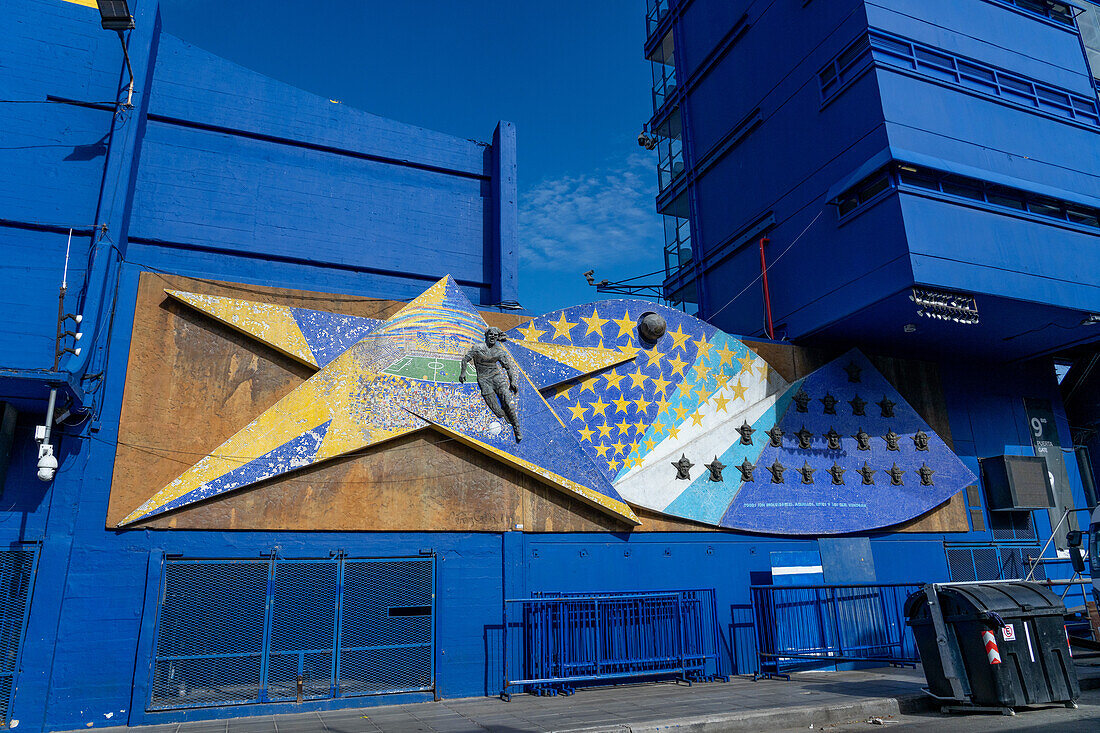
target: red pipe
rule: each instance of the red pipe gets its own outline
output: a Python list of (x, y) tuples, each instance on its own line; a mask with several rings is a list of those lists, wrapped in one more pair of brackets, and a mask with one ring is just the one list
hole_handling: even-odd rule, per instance
[(766, 332), (769, 338), (773, 340), (775, 339), (770, 298), (769, 286), (765, 256), (765, 247), (771, 240), (767, 237), (762, 237), (759, 241), (763, 288), (766, 323)]

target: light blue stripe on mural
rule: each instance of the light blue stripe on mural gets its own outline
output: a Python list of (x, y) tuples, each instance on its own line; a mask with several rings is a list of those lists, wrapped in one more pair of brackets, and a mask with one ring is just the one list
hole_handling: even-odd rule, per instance
[(374, 319), (292, 307), (291, 312), (313, 354), (318, 366), (322, 368), (360, 340), (383, 321)]
[[(718, 459), (727, 466), (723, 473), (724, 481), (720, 483), (710, 481), (709, 472), (704, 467), (701, 474), (662, 511), (673, 515), (711, 524), (718, 524), (732, 503), (741, 487), (739, 466), (746, 458), (754, 464), (768, 437), (754, 439), (754, 445), (749, 446), (741, 445), (739, 435), (731, 427), (731, 438), (734, 442)], [(799, 380), (784, 392), (753, 424), (758, 436), (778, 422), (788, 407), (794, 394), (798, 391)]]
[(198, 488), (171, 501), (140, 518), (143, 519), (227, 492), (310, 464), (316, 455), (331, 424), (329, 420), (246, 464), (202, 485)]

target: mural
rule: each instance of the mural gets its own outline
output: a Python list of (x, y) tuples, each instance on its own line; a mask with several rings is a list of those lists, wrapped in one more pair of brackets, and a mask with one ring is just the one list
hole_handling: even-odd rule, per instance
[(637, 300), (602, 301), (545, 314), (505, 333), (490, 329), (454, 282), (446, 277), (385, 321), (170, 290), (169, 295), (319, 371), (126, 517), (121, 526), (431, 426), (625, 522), (639, 523), (630, 505), (715, 526), (768, 533), (821, 535), (862, 531), (900, 523), (933, 509), (976, 478), (863, 355), (856, 350), (791, 384), (739, 340), (681, 312)]

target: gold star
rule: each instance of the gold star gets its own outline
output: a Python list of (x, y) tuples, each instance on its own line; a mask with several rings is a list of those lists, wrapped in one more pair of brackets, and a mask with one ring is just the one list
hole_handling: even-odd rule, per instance
[(644, 389), (644, 383), (648, 377), (641, 372), (640, 368), (634, 373), (628, 374), (632, 382), (632, 386)]
[(639, 353), (644, 354), (647, 360), (647, 366), (655, 366), (659, 372), (660, 370), (660, 360), (663, 358), (667, 358), (667, 355), (655, 349), (649, 351), (640, 350)]
[(608, 424), (596, 425), (598, 431), (600, 435), (600, 439), (606, 438), (610, 438), (610, 434), (613, 427), (613, 425)]
[(666, 431), (666, 428), (663, 423), (659, 421), (652, 422), (652, 427), (655, 433), (659, 435), (663, 435)]
[(658, 408), (657, 416), (660, 416), (662, 414), (667, 414), (670, 406), (670, 402), (663, 397), (656, 401)]
[(719, 394), (716, 398), (716, 404), (715, 402), (716, 411), (726, 412), (726, 406), (730, 400), (723, 397)]
[(684, 416), (688, 413), (687, 409), (681, 406), (678, 406), (673, 409), (677, 416), (677, 421), (681, 423), (684, 421)]
[(753, 360), (753, 357), (751, 353), (747, 352), (745, 356), (737, 359), (741, 363), (741, 372), (751, 372)]
[(671, 439), (678, 439), (678, 433), (680, 428), (673, 426), (669, 426), (667, 430), (668, 430), (668, 437)]
[(594, 446), (594, 449), (599, 457), (603, 457), (606, 458), (607, 452), (611, 446), (602, 444)]
[(614, 448), (612, 455), (617, 455), (622, 453), (624, 447), (625, 447), (623, 443), (617, 441), (617, 442), (611, 445), (610, 447)]
[(629, 434), (631, 424), (623, 420), (616, 424), (619, 430), (618, 435)]
[(593, 333), (598, 333), (602, 336), (602, 326), (610, 321), (609, 320), (600, 318), (596, 309), (594, 308), (591, 316), (586, 318), (582, 316), (581, 320), (587, 324), (586, 336)]
[(593, 412), (593, 417), (597, 414), (601, 415), (606, 417), (604, 410), (609, 406), (608, 403), (603, 403), (601, 398), (598, 398), (596, 402), (589, 403), (591, 408)]
[(631, 404), (631, 400), (621, 397), (621, 398), (613, 400), (613, 402), (616, 406), (616, 412), (621, 412), (625, 414), (629, 414), (628, 410), (628, 406)]
[(714, 375), (719, 388), (725, 388), (731, 376), (723, 372), (719, 372)]
[(636, 439), (644, 433), (646, 425), (643, 421), (639, 421), (633, 424), (635, 432), (635, 437)]
[(581, 380), (581, 388), (578, 395), (583, 394), (584, 391), (590, 391), (595, 395), (595, 388), (598, 377), (591, 376)]
[(571, 420), (576, 420), (578, 419), (583, 421), (585, 418), (585, 413), (588, 409), (579, 404), (572, 406), (571, 405), (568, 409), (572, 412), (572, 416)]
[(684, 380), (678, 386), (678, 390), (681, 396), (685, 398), (689, 398), (692, 391), (694, 384)]
[(538, 330), (534, 326), (534, 321), (533, 319), (527, 323), (526, 328), (517, 328), (516, 330), (523, 334), (525, 341), (537, 342), (540, 336), (547, 332)]
[(547, 323), (554, 328), (554, 333), (553, 338), (563, 337), (571, 343), (570, 330), (579, 324), (567, 321), (563, 311), (556, 322), (551, 321)]
[(709, 371), (709, 367), (704, 363), (698, 363), (691, 368), (696, 374), (696, 380), (701, 380), (705, 379), (708, 375)]
[(631, 336), (635, 327), (635, 322), (630, 316), (628, 312), (624, 312), (624, 315), (622, 319), (614, 319), (614, 322), (619, 326), (619, 331), (616, 338), (626, 335)]
[(620, 463), (618, 460), (610, 459), (607, 461), (610, 472), (615, 472), (617, 468)]
[(657, 378), (650, 378), (654, 385), (655, 393), (659, 393), (663, 395), (667, 395), (667, 390), (668, 386), (671, 382), (658, 376)]
[(636, 404), (636, 410), (638, 414), (643, 414), (647, 411), (650, 404), (652, 404), (651, 402), (644, 399), (644, 397), (632, 401)]
[(741, 385), (739, 378), (738, 380), (731, 388), (733, 395), (733, 399), (743, 399), (747, 387)]
[(627, 452), (631, 454), (636, 453), (638, 448), (638, 442), (636, 441), (630, 445)]
[(620, 389), (620, 383), (626, 376), (613, 371), (610, 371), (603, 375), (602, 375), (607, 384), (607, 388), (612, 388), (612, 387)]
[(678, 354), (672, 359), (668, 360), (668, 362), (671, 367), (670, 375), (678, 374), (682, 377), (684, 376), (683, 369), (687, 364), (687, 363), (679, 359)]
[(617, 346), (618, 350), (622, 353), (631, 357), (632, 358), (636, 358), (638, 353), (640, 352), (640, 349), (636, 347), (629, 343)]
[(693, 426), (701, 426), (703, 419), (703, 415), (697, 411), (690, 416), (693, 422)]
[(695, 390), (695, 394), (699, 397), (701, 403), (706, 403), (712, 393), (705, 384), (700, 384), (698, 388)]
[(579, 434), (581, 435), (581, 442), (586, 441), (591, 442), (591, 436), (596, 432), (586, 426), (579, 430)]
[(570, 395), (569, 393), (573, 385), (572, 383), (566, 383), (558, 386), (555, 390), (554, 398), (561, 398), (570, 399)]
[(673, 349), (680, 348), (685, 351), (685, 342), (690, 338), (690, 334), (684, 333), (681, 326), (679, 324), (676, 331), (668, 331), (668, 335), (673, 339), (673, 346), (669, 351), (671, 352)]
[(652, 451), (655, 445), (656, 445), (656, 441), (652, 437), (646, 438), (643, 442), (646, 446), (648, 451)]
[(721, 358), (719, 366), (722, 366), (728, 364), (732, 364), (733, 357), (736, 355), (736, 352), (729, 350), (726, 344), (723, 344), (721, 349), (717, 352)]
[(693, 340), (692, 342), (696, 347), (700, 356), (704, 359), (708, 357), (712, 346), (707, 340), (705, 334), (702, 334), (698, 340)]

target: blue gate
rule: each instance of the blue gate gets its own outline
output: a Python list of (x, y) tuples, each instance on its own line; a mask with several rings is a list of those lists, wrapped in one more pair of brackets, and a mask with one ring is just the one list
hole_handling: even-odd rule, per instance
[(296, 701), (403, 692), (434, 691), (435, 558), (349, 558), (339, 555), (326, 559), (203, 560), (167, 559), (159, 602), (149, 711), (281, 701)]
[(577, 684), (641, 678), (679, 677), (688, 681), (706, 680), (718, 675), (718, 639), (717, 614), (713, 589), (656, 592), (594, 593), (579, 594), (542, 593), (528, 599), (505, 599), (504, 617), (502, 698), (508, 699), (512, 687), (523, 687), (537, 694), (571, 693)]
[(15, 692), (22, 643), (25, 631), (35, 571), (37, 554), (35, 549), (0, 550), (0, 656), (0, 726), (6, 726)]
[(750, 586), (752, 600), (759, 666), (754, 676), (784, 676), (793, 669), (819, 667), (839, 662), (870, 661), (902, 665), (915, 665), (919, 660), (914, 639), (904, 617), (904, 603), (910, 594), (920, 589), (920, 585), (906, 584), (864, 585)]

